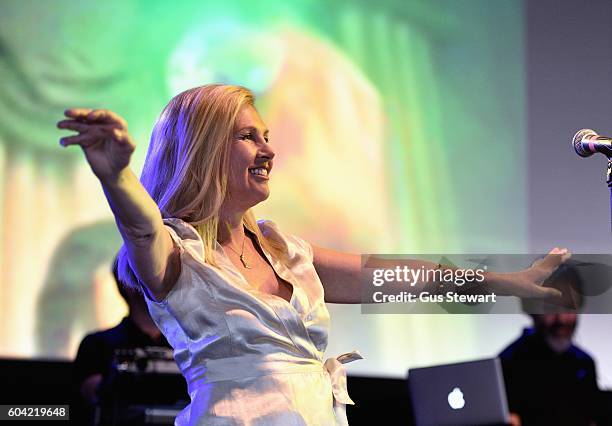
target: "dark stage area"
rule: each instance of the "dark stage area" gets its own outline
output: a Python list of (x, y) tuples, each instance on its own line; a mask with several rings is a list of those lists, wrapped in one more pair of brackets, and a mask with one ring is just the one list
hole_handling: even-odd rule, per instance
[[(37, 360), (9, 359), (0, 359), (0, 373), (3, 383), (0, 399), (3, 404), (69, 404), (71, 412), (71, 424), (81, 424), (74, 416), (82, 414), (78, 411), (79, 405), (75, 398), (76, 394), (72, 386), (72, 363), (67, 361)], [(398, 379), (348, 376), (348, 385), (351, 396), (356, 405), (347, 407), (347, 415), (351, 425), (371, 425), (384, 414), (387, 424), (408, 425), (412, 424), (409, 395), (405, 380)]]

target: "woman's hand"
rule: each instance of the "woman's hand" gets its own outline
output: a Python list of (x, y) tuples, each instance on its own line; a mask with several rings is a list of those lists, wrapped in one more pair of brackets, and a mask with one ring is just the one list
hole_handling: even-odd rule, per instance
[(491, 290), (500, 295), (511, 295), (523, 298), (558, 299), (563, 295), (558, 289), (541, 286), (552, 274), (557, 268), (571, 257), (571, 253), (566, 249), (554, 248), (543, 258), (537, 260), (528, 269), (512, 273), (498, 274), (493, 274), (489, 282)]
[[(181, 270), (179, 249), (175, 247), (169, 232), (165, 229), (159, 208), (128, 165), (135, 146), (127, 131), (127, 122), (112, 111), (75, 108), (66, 110), (65, 114), (68, 119), (58, 122), (57, 126), (62, 129), (74, 130), (80, 134), (61, 138), (61, 146), (78, 145), (82, 148), (94, 174), (99, 178), (123, 240), (129, 267), (140, 282), (145, 283), (151, 294), (159, 300), (164, 298), (178, 279)], [(131, 285), (138, 286), (135, 280)]]
[(104, 110), (96, 110), (79, 108), (65, 110), (65, 116), (69, 118), (57, 123), (57, 128), (73, 130), (80, 134), (61, 138), (59, 143), (63, 146), (80, 145), (94, 174), (101, 180), (115, 179), (129, 164), (135, 145), (127, 131), (127, 122), (112, 111)]

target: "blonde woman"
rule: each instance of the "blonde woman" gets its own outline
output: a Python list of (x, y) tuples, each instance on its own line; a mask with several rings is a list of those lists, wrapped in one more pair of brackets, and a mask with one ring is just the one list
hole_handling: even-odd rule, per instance
[[(62, 146), (79, 145), (103, 187), (124, 243), (119, 255), (119, 272), (121, 280), (143, 291), (152, 317), (173, 347), (176, 360), (187, 381), (192, 403), (176, 418), (176, 425), (324, 425), (347, 424), (344, 405), (351, 402), (346, 389), (346, 375), (341, 363), (360, 358), (356, 352), (323, 361), (330, 319), (325, 303), (360, 303), (360, 256), (313, 246), (299, 237), (284, 233), (271, 220), (256, 221), (251, 208), (268, 198), (270, 178), (275, 154), (265, 125), (254, 106), (253, 94), (242, 86), (208, 85), (181, 92), (166, 106), (154, 128), (140, 181), (128, 166), (135, 147), (123, 119), (107, 110), (69, 109), (57, 127), (77, 131), (78, 135), (61, 138)], [(556, 248), (549, 256), (525, 271), (508, 274), (487, 274), (487, 285), (499, 294), (533, 297), (555, 297), (559, 292), (540, 285), (569, 254)], [(414, 267), (436, 268), (432, 263), (413, 261)]]

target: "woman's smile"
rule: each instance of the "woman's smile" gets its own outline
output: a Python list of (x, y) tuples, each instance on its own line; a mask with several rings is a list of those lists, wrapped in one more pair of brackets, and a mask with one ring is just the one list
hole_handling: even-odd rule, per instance
[(257, 167), (248, 169), (249, 174), (256, 178), (265, 180), (269, 180), (269, 172), (268, 168), (261, 166), (263, 167)]

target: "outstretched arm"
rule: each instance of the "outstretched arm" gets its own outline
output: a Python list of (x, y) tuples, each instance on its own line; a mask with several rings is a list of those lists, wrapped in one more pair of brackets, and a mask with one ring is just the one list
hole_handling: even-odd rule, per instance
[[(313, 251), (313, 263), (322, 283), (325, 294), (325, 302), (332, 303), (345, 303), (349, 304), (362, 303), (362, 289), (363, 281), (361, 259), (360, 255), (345, 253), (312, 245)], [(485, 283), (488, 289), (501, 296), (506, 295), (529, 298), (557, 298), (561, 296), (560, 292), (554, 288), (542, 287), (542, 283), (564, 262), (571, 256), (567, 250), (555, 248), (545, 257), (539, 260), (527, 269), (511, 273), (505, 273), (485, 272)], [(402, 260), (401, 264), (413, 269), (434, 270), (438, 269), (439, 265), (432, 262), (417, 260)], [(370, 257), (368, 261), (368, 267), (381, 268), (392, 268), (398, 265), (398, 261)], [(385, 284), (390, 292), (405, 290), (405, 283), (394, 282)], [(417, 294), (432, 283), (422, 280), (415, 283), (411, 290)], [(454, 269), (445, 265), (443, 269)]]
[[(325, 301), (329, 303), (342, 303), (351, 304), (362, 303), (362, 287), (363, 283), (362, 266), (362, 259), (360, 255), (346, 253), (313, 245), (313, 263), (324, 287)], [(431, 262), (418, 260), (404, 260), (402, 264), (414, 269), (424, 268), (434, 270), (438, 265)], [(396, 261), (381, 259), (369, 258), (367, 267), (391, 268), (398, 264)], [(421, 280), (411, 289), (417, 293), (423, 290), (428, 283)], [(386, 285), (390, 291), (402, 288), (403, 284), (391, 283)]]
[(361, 257), (358, 255), (341, 252), (312, 245), (313, 251), (313, 262), (323, 286), (325, 295), (325, 302), (332, 303), (346, 303), (348, 304), (361, 303), (361, 288), (360, 284), (361, 278)]
[(100, 181), (125, 244), (130, 265), (141, 282), (145, 283), (153, 296), (159, 300), (166, 295), (180, 274), (180, 265), (178, 251), (174, 248), (170, 235), (163, 225), (161, 214), (156, 204), (130, 168), (129, 164), (135, 145), (127, 131), (127, 122), (111, 111), (76, 108), (64, 111), (68, 119), (58, 122), (59, 128), (77, 131), (78, 135), (61, 138), (61, 146), (80, 145), (93, 172)]

